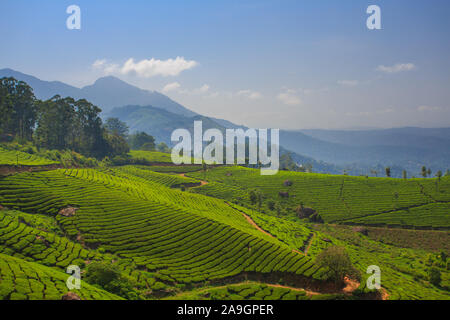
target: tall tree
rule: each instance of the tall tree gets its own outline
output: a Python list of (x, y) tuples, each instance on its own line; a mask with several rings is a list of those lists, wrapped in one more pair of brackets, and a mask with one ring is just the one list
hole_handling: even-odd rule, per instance
[(122, 137), (125, 138), (128, 136), (129, 128), (125, 122), (120, 121), (120, 119), (116, 118), (111, 118), (111, 117), (106, 120), (105, 125), (104, 125), (106, 129), (110, 134), (114, 134)]
[(147, 143), (146, 150), (154, 150), (155, 146), (155, 141), (154, 137), (144, 132), (137, 132), (137, 133), (130, 135), (128, 140), (132, 149), (137, 150), (141, 149)]
[(6, 116), (1, 123), (2, 130), (15, 135), (22, 140), (31, 140), (34, 127), (36, 120), (36, 99), (30, 86), (23, 81), (19, 81), (13, 78), (2, 78), (0, 81), (0, 96), (1, 94), (0, 109), (2, 110), (2, 118), (4, 114)]
[(385, 169), (386, 175), (386, 177), (391, 177), (391, 168), (390, 167), (386, 167)]
[(422, 176), (425, 178), (427, 177), (427, 170), (425, 166), (422, 166), (421, 171)]

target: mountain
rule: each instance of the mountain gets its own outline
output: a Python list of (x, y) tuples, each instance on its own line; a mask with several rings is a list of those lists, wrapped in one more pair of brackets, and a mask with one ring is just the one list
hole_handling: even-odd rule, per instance
[[(280, 132), (280, 143), (287, 148), (301, 154), (320, 160), (342, 166), (355, 164), (360, 167), (389, 166), (402, 168), (415, 175), (419, 174), (422, 166), (430, 167), (435, 172), (439, 170), (444, 171), (450, 168), (450, 149), (449, 128), (437, 129), (405, 128), (394, 128), (396, 129), (359, 131), (319, 130), (285, 131)], [(396, 176), (402, 173), (397, 172)]]
[[(220, 119), (211, 118), (199, 115), (188, 117), (171, 113), (165, 110), (151, 106), (144, 106), (130, 105), (127, 106), (115, 108), (104, 116), (109, 117), (115, 117), (127, 123), (131, 132), (142, 131), (154, 136), (157, 142), (164, 142), (170, 146), (174, 146), (170, 139), (173, 131), (179, 128), (188, 129), (193, 135), (193, 129), (194, 121), (201, 120), (202, 122), (203, 131), (212, 128), (218, 129), (225, 134), (225, 129), (234, 129), (241, 128), (245, 130), (247, 127), (236, 125), (229, 121)], [(281, 144), (280, 149), (280, 155), (289, 153), (294, 161), (299, 164), (311, 164), (313, 168), (316, 172), (341, 173), (343, 170), (335, 166), (291, 151), (285, 148)]]
[(160, 142), (164, 142), (169, 145), (173, 145), (170, 139), (173, 131), (179, 128), (188, 129), (192, 134), (193, 130), (194, 121), (199, 120), (203, 121), (203, 131), (214, 127), (224, 132), (225, 128), (209, 118), (199, 115), (191, 117), (173, 113), (163, 109), (151, 106), (128, 105), (123, 107), (114, 108), (113, 110), (106, 114), (106, 117), (114, 117), (118, 118), (122, 121), (126, 122), (129, 127), (131, 132), (141, 131), (150, 134), (155, 137), (156, 141)]
[(58, 81), (44, 81), (32, 76), (10, 69), (0, 69), (0, 78), (5, 77), (12, 77), (27, 82), (34, 90), (36, 97), (42, 100), (48, 99), (57, 94), (63, 97), (70, 96), (76, 99), (84, 98), (98, 106), (106, 113), (116, 107), (127, 105), (153, 105), (176, 114), (187, 116), (195, 116), (196, 113), (188, 109), (159, 92), (144, 90), (129, 84), (115, 77), (111, 76), (100, 78), (93, 84), (80, 88), (74, 87)]
[(48, 99), (52, 97), (57, 94), (59, 94), (64, 97), (69, 96), (74, 97), (79, 93), (80, 89), (76, 87), (68, 85), (62, 82), (58, 81), (44, 81), (37, 78), (33, 76), (29, 75), (10, 69), (0, 69), (0, 78), (7, 77), (14, 77), (15, 79), (23, 81), (33, 88), (36, 97), (42, 100)]
[(448, 148), (450, 141), (450, 128), (427, 128), (405, 127), (403, 128), (382, 129), (372, 130), (358, 130), (357, 132), (345, 130), (323, 130), (319, 129), (305, 130), (299, 130), (303, 133), (320, 140), (342, 144), (358, 146), (379, 146), (384, 145), (395, 146), (399, 146), (435, 148)]

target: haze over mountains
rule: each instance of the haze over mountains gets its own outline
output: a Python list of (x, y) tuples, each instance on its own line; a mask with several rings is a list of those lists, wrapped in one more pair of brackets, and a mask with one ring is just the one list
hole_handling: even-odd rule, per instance
[[(373, 167), (380, 171), (390, 165), (393, 169), (393, 176), (401, 176), (401, 170), (406, 169), (412, 175), (418, 175), (423, 164), (435, 171), (440, 170), (444, 171), (450, 168), (450, 128), (397, 128), (381, 130), (355, 130), (351, 131), (337, 130), (280, 130), (280, 142), (283, 152), (289, 150), (294, 152), (293, 159), (299, 163), (311, 163), (315, 172), (341, 173), (345, 167), (350, 174), (368, 174)], [(226, 120), (205, 117), (192, 111), (159, 92), (140, 89), (112, 76), (100, 78), (94, 84), (81, 88), (77, 88), (58, 81), (46, 81), (9, 69), (1, 69), (0, 78), (10, 76), (28, 83), (34, 90), (36, 97), (40, 99), (48, 99), (56, 94), (73, 97), (77, 99), (84, 98), (99, 106), (103, 111), (103, 117), (117, 117), (128, 124), (131, 132), (143, 131), (155, 136), (157, 141), (163, 141), (169, 144), (172, 131), (178, 128), (193, 128), (193, 120), (202, 120), (204, 129), (215, 128), (222, 130), (229, 128), (246, 128)]]
[(106, 113), (116, 107), (127, 105), (150, 105), (157, 106), (170, 112), (187, 116), (194, 116), (196, 113), (186, 108), (159, 92), (144, 90), (131, 85), (115, 77), (110, 76), (99, 78), (94, 84), (79, 88), (71, 86), (59, 81), (44, 81), (32, 76), (28, 75), (9, 69), (0, 69), (0, 77), (12, 77), (24, 81), (30, 85), (34, 90), (36, 97), (42, 100), (48, 99), (57, 94), (64, 97), (69, 96), (78, 99), (84, 98), (98, 106)]

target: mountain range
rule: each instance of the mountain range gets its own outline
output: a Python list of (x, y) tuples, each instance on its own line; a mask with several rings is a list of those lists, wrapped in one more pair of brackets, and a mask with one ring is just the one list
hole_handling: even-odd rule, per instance
[[(292, 151), (292, 157), (296, 162), (312, 164), (315, 172), (341, 173), (345, 169), (350, 174), (368, 174), (373, 167), (381, 171), (386, 165), (393, 168), (393, 176), (400, 176), (403, 168), (413, 175), (419, 174), (421, 166), (431, 167), (434, 172), (450, 168), (450, 128), (420, 128), (411, 127), (403, 128), (368, 130), (280, 130), (280, 142), (283, 152)], [(216, 128), (223, 131), (229, 128), (246, 128), (226, 120), (207, 117), (198, 114), (158, 92), (141, 89), (112, 76), (100, 78), (91, 85), (79, 88), (57, 81), (44, 81), (32, 76), (10, 69), (0, 69), (0, 77), (12, 77), (26, 82), (32, 87), (37, 98), (48, 99), (55, 95), (70, 96), (77, 99), (84, 98), (99, 106), (103, 110), (102, 117), (116, 117), (127, 123), (131, 132), (143, 131), (154, 136), (157, 141), (163, 141), (170, 145), (170, 134), (177, 128), (192, 129), (194, 120), (203, 120), (203, 129)]]
[(44, 81), (32, 76), (10, 69), (0, 69), (0, 78), (5, 77), (13, 77), (29, 84), (34, 90), (35, 96), (41, 100), (45, 100), (50, 98), (57, 94), (63, 97), (69, 96), (78, 99), (84, 98), (101, 108), (104, 113), (109, 111), (116, 107), (128, 105), (150, 105), (157, 106), (170, 112), (187, 116), (194, 116), (196, 113), (188, 109), (159, 92), (140, 89), (121, 80), (113, 76), (109, 76), (100, 78), (91, 85), (79, 88), (69, 85), (59, 81)]

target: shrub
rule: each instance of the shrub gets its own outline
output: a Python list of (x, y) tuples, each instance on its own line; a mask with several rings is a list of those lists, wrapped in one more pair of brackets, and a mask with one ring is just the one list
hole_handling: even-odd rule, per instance
[(95, 261), (88, 265), (86, 274), (85, 279), (88, 283), (97, 285), (109, 292), (114, 293), (123, 297), (130, 299), (137, 299), (138, 296), (133, 287), (133, 283), (131, 279), (121, 274), (114, 265), (104, 262), (99, 262)]
[(327, 279), (335, 281), (336, 284), (343, 282), (345, 277), (354, 278), (352, 279), (360, 280), (360, 272), (352, 264), (348, 254), (344, 247), (335, 246), (331, 246), (322, 251), (316, 258), (316, 263), (328, 270)]
[(431, 267), (429, 270), (429, 279), (430, 283), (431, 283), (436, 286), (439, 286), (441, 282), (441, 273), (439, 269), (435, 267)]
[(269, 210), (273, 211), (275, 208), (275, 202), (271, 200), (270, 199), (267, 203), (267, 207), (268, 205)]

